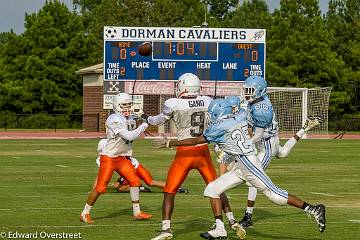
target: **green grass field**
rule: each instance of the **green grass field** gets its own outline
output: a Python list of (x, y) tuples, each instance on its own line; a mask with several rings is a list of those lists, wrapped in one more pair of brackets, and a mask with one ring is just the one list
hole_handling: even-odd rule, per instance
[[(130, 197), (128, 193), (117, 193), (109, 187), (108, 192), (99, 198), (92, 212), (96, 224), (88, 225), (79, 222), (79, 215), (83, 207), (97, 171), (95, 163), (97, 140), (0, 140), (0, 236), (7, 240), (9, 232), (28, 233), (80, 233), (82, 238), (87, 240), (102, 239), (130, 240), (149, 239), (155, 236), (160, 228), (161, 219), (162, 197), (161, 191), (154, 189), (154, 193), (141, 193), (141, 209), (155, 215), (150, 221), (141, 222), (132, 220)], [(309, 240), (320, 239), (360, 239), (360, 140), (303, 140), (295, 148), (288, 158), (279, 160), (274, 159), (267, 172), (275, 183), (311, 203), (324, 203), (327, 207), (327, 230), (319, 234), (314, 219), (308, 217), (300, 210), (287, 206), (283, 207), (272, 204), (264, 195), (259, 195), (254, 212), (254, 227), (247, 230), (247, 239), (288, 239), (292, 240), (303, 239)], [(199, 234), (210, 227), (213, 221), (212, 213), (209, 202), (202, 194), (205, 186), (200, 176), (196, 171), (192, 171), (183, 185), (190, 189), (189, 195), (178, 194), (176, 198), (172, 224), (175, 239), (184, 240), (200, 239)], [(150, 170), (156, 179), (165, 180), (168, 167), (176, 151), (154, 149), (148, 140), (138, 140), (135, 145), (135, 156)], [(242, 217), (247, 199), (247, 187), (242, 186), (230, 191), (228, 195), (236, 218)], [(228, 227), (229, 239), (236, 239), (235, 235)]]

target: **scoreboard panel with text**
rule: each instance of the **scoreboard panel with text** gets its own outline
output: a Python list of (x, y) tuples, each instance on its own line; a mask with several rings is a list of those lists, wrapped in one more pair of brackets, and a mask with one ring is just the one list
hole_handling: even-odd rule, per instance
[[(104, 27), (104, 81), (131, 81), (135, 80), (162, 81), (174, 81), (182, 74), (188, 72), (196, 74), (201, 80), (234, 81), (243, 81), (249, 76), (256, 75), (265, 76), (265, 29), (191, 28), (156, 28), (134, 27)], [(138, 46), (146, 42), (152, 43), (152, 53), (148, 56), (142, 56), (138, 51)]]

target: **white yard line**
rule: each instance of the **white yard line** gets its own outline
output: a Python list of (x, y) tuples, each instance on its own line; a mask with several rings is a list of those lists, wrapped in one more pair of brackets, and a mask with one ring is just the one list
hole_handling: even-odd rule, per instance
[(313, 192), (308, 192), (311, 194), (315, 195), (319, 195), (333, 197), (344, 197), (342, 196), (336, 195), (327, 193)]
[(358, 223), (360, 223), (360, 220), (349, 220), (349, 222)]
[(24, 195), (19, 195), (21, 196), (16, 195), (13, 197), (26, 198), (40, 198), (43, 196), (34, 196), (26, 195), (28, 196)]
[(55, 166), (63, 168), (67, 168), (69, 166), (63, 165), (55, 165)]

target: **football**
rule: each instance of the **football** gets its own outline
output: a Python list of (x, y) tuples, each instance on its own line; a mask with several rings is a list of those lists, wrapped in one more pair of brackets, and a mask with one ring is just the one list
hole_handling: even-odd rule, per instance
[(152, 52), (152, 46), (150, 42), (145, 42), (139, 45), (138, 46), (138, 51), (141, 56), (149, 56)]

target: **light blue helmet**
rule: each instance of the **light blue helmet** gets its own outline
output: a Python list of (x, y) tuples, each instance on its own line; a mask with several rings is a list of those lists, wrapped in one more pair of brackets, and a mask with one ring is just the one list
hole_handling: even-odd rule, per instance
[(244, 91), (244, 95), (246, 99), (247, 100), (251, 100), (259, 98), (265, 95), (266, 95), (267, 83), (265, 79), (263, 77), (259, 76), (249, 76), (245, 81), (245, 83), (243, 87)]
[(239, 111), (241, 104), (242, 101), (241, 101), (240, 97), (239, 97), (235, 95), (231, 95), (226, 98), (227, 102), (228, 100), (229, 102), (232, 107), (233, 114), (234, 113), (235, 113)]
[(208, 112), (210, 115), (211, 121), (215, 122), (216, 121), (228, 116), (232, 114), (232, 107), (229, 101), (228, 101), (224, 99), (215, 99), (210, 103), (208, 108)]
[(246, 109), (247, 103), (244, 97), (241, 96), (231, 95), (227, 97), (226, 100), (229, 101), (232, 107), (232, 108), (233, 113), (237, 113), (241, 110), (239, 109)]

